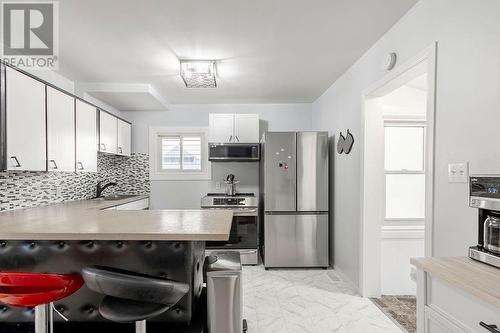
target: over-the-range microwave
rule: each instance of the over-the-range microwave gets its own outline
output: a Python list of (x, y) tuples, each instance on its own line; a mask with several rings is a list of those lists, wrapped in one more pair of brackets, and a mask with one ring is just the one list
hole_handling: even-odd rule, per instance
[(249, 161), (260, 161), (260, 143), (209, 143), (209, 161), (216, 162), (232, 162), (236, 161), (240, 162)]

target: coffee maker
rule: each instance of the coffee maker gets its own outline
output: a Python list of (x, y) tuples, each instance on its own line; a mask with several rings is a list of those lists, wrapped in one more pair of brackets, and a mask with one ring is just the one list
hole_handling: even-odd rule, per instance
[(473, 208), (478, 208), (478, 245), (469, 248), (469, 257), (471, 258), (493, 266), (500, 267), (500, 175), (498, 176), (470, 176), (469, 206)]

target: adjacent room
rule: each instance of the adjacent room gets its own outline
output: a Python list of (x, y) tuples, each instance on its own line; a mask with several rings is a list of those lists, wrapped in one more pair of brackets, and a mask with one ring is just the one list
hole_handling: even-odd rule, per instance
[(0, 333), (81, 333), (85, 332), (156, 333), (329, 333), (500, 333), (500, 156), (496, 136), (500, 115), (500, 2), (493, 0), (232, 0), (197, 1), (193, 0), (16, 0), (0, 2)]

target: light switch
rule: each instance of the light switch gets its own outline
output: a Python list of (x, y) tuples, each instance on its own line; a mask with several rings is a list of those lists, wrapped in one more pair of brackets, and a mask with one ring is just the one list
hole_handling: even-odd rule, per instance
[(467, 183), (468, 181), (468, 163), (466, 162), (464, 163), (453, 163), (448, 165), (448, 177), (449, 183)]

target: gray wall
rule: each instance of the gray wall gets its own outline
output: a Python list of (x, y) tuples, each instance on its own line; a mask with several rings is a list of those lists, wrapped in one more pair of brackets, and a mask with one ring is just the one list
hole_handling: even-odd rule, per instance
[[(260, 117), (260, 132), (267, 130), (311, 130), (311, 104), (222, 104), (218, 105), (208, 104), (196, 104), (194, 105), (172, 105), (169, 111), (139, 112), (122, 112), (123, 116), (132, 122), (133, 141), (132, 148), (133, 152), (149, 153), (148, 133), (150, 126), (208, 126), (208, 113), (258, 113)], [(158, 209), (180, 208), (179, 209), (199, 208), (201, 197), (208, 192), (218, 192), (223, 191), (224, 187), (219, 190), (215, 188), (215, 182), (221, 182), (224, 176), (229, 173), (234, 173), (240, 182), (239, 192), (248, 191), (258, 193), (259, 173), (258, 163), (212, 163), (212, 180), (208, 181), (151, 181), (151, 207)]]
[[(473, 1), (469, 0), (422, 0), (406, 15), (312, 105), (312, 127), (329, 131), (332, 136), (349, 127), (358, 139), (361, 128), (361, 92), (385, 75), (384, 62), (389, 52), (397, 52), (400, 64), (421, 52), (433, 43), (438, 42), (436, 132), (435, 149), (435, 183), (433, 246), (435, 256), (465, 255), (468, 246), (476, 243), (476, 211), (467, 207), (467, 184), (452, 184), (447, 182), (447, 164), (455, 162), (470, 161), (470, 172), (500, 174), (500, 146), (496, 137), (500, 120), (500, 40), (497, 35), (500, 30), (500, 2), (496, 0)], [(334, 155), (334, 186), (335, 196), (332, 202), (334, 209), (334, 251), (335, 265), (357, 285), (359, 274), (360, 225), (360, 146), (356, 143), (350, 155)]]

